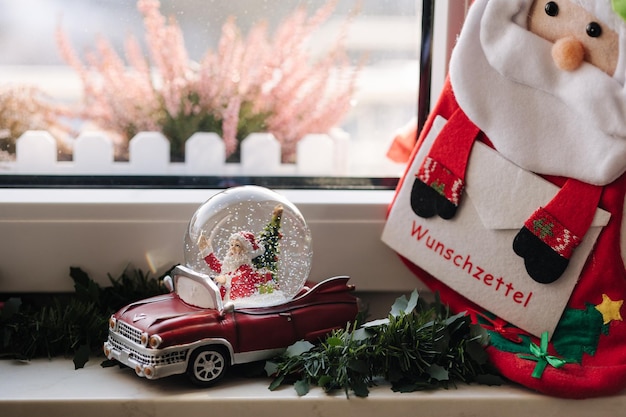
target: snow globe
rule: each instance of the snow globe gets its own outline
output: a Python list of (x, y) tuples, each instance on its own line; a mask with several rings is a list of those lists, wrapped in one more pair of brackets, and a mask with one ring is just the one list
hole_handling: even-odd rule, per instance
[(231, 302), (239, 307), (269, 306), (283, 303), (293, 298), (304, 286), (310, 272), (312, 260), (311, 233), (302, 215), (296, 206), (279, 193), (259, 186), (241, 186), (228, 189), (215, 195), (202, 204), (192, 217), (185, 235), (184, 248), (184, 261), (187, 267), (210, 276), (218, 286), (223, 300)]
[(258, 186), (241, 186), (222, 191), (203, 203), (191, 218), (184, 240), (184, 264), (176, 265), (162, 281), (170, 293), (135, 302), (123, 307), (111, 316), (109, 322), (109, 335), (103, 346), (106, 357), (134, 369), (137, 375), (150, 380), (177, 374), (186, 374), (193, 384), (204, 387), (213, 385), (223, 377), (232, 365), (270, 359), (297, 341), (314, 342), (353, 321), (359, 312), (359, 303), (347, 276), (330, 277), (310, 287), (305, 286), (312, 264), (311, 233), (298, 209), (280, 194)]

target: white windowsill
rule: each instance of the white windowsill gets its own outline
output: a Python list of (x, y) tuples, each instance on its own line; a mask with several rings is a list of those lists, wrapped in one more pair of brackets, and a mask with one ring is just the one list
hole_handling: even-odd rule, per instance
[(393, 393), (387, 385), (373, 387), (368, 398), (347, 397), (340, 391), (329, 395), (314, 387), (308, 395), (299, 398), (292, 386), (285, 386), (274, 392), (268, 390), (269, 378), (247, 378), (229, 375), (217, 386), (207, 389), (199, 389), (189, 385), (184, 376), (176, 376), (160, 380), (150, 381), (137, 377), (131, 369), (101, 368), (98, 359), (89, 362), (84, 369), (75, 370), (70, 360), (34, 360), (26, 364), (14, 361), (0, 361), (0, 408), (4, 417), (44, 415), (48, 417), (61, 416), (159, 416), (183, 415), (187, 417), (215, 415), (236, 416), (274, 417), (279, 415), (304, 417), (321, 416), (406, 416), (451, 417), (458, 416), (507, 417), (524, 416), (613, 417), (622, 415), (626, 406), (626, 393), (611, 397), (578, 401), (553, 398), (531, 392), (521, 387), (508, 385), (494, 387), (460, 384), (457, 389), (410, 393)]

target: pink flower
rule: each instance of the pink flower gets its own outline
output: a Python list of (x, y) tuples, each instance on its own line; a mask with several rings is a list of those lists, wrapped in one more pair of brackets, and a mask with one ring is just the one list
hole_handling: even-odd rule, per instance
[(281, 142), (284, 161), (293, 160), (297, 143), (305, 134), (325, 132), (338, 124), (348, 111), (355, 86), (356, 72), (349, 64), (343, 46), (344, 31), (326, 56), (314, 63), (308, 47), (311, 36), (333, 13), (338, 0), (330, 0), (309, 18), (305, 7), (299, 7), (279, 25), (271, 39), (265, 21), (253, 26), (247, 36), (243, 36), (232, 17), (225, 21), (216, 51), (208, 50), (198, 65), (190, 62), (180, 27), (173, 18), (167, 19), (161, 14), (159, 0), (138, 0), (137, 9), (143, 15), (149, 60), (144, 57), (136, 40), (129, 37), (125, 45), (126, 64), (104, 39), (98, 39), (95, 50), (88, 55), (84, 64), (73, 50), (68, 39), (60, 29), (57, 34), (59, 47), (66, 62), (75, 69), (83, 84), (85, 102), (80, 115), (105, 128), (119, 133), (127, 140), (140, 130), (161, 130), (179, 147), (197, 129), (213, 126), (223, 136), (228, 156), (236, 151), (243, 132), (265, 128)]

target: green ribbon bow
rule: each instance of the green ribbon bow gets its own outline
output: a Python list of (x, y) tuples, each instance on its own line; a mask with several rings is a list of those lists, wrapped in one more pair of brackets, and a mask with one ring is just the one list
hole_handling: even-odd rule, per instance
[(540, 347), (531, 342), (529, 348), (532, 355), (518, 354), (520, 358), (537, 362), (532, 374), (532, 378), (541, 378), (546, 367), (549, 365), (557, 369), (570, 362), (568, 360), (554, 356), (548, 355), (547, 348), (548, 350), (548, 332), (544, 332), (541, 336)]
[(613, 9), (622, 19), (626, 20), (626, 0), (611, 0), (612, 5)]

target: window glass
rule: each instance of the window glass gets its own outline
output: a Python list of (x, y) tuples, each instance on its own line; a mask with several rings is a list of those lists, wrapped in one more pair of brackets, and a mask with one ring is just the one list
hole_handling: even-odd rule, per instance
[[(30, 104), (16, 106), (32, 110), (16, 117), (21, 120), (24, 129), (46, 130), (53, 135), (57, 162), (48, 164), (37, 159), (46, 157), (21, 155), (22, 161), (15, 162), (15, 133), (8, 121), (0, 119), (0, 144), (5, 152), (0, 156), (1, 174), (41, 174), (70, 175), (78, 173), (81, 165), (91, 174), (129, 174), (154, 176), (201, 175), (222, 177), (265, 176), (282, 178), (307, 177), (311, 186), (322, 177), (379, 178), (399, 177), (404, 166), (387, 158), (386, 153), (397, 130), (416, 115), (421, 2), (413, 0), (338, 0), (329, 16), (323, 19), (306, 44), (308, 53), (297, 57), (310, 58), (310, 63), (297, 62), (289, 67), (291, 83), (299, 80), (296, 72), (333, 54), (333, 47), (341, 40), (351, 70), (357, 72), (347, 111), (331, 131), (330, 140), (313, 137), (311, 146), (300, 154), (292, 148), (293, 155), (285, 155), (285, 142), (277, 162), (263, 153), (273, 146), (259, 138), (261, 151), (253, 151), (246, 162), (227, 153), (225, 162), (201, 162), (202, 146), (177, 158), (170, 154), (172, 165), (163, 162), (164, 171), (158, 171), (159, 163), (144, 162), (151, 170), (142, 169), (140, 158), (132, 154), (132, 147), (117, 146), (119, 139), (114, 134), (113, 168), (98, 168), (103, 159), (96, 155), (110, 152), (95, 145), (88, 152), (75, 141), (80, 134), (101, 130), (102, 126), (75, 116), (75, 110), (84, 104), (85, 90), (77, 71), (68, 65), (68, 55), (61, 52), (59, 32), (84, 64), (94, 57), (107, 58), (112, 66), (118, 54), (125, 69), (137, 65), (124, 56), (129, 37), (134, 37), (153, 70), (152, 88), (161, 88), (157, 64), (149, 55), (150, 45), (162, 44), (161, 58), (170, 57), (164, 65), (171, 70), (180, 60), (187, 60), (186, 71), (202, 65), (208, 51), (213, 51), (217, 58), (237, 49), (220, 47), (225, 23), (232, 21), (245, 39), (263, 21), (268, 21), (268, 39), (274, 39), (281, 27), (297, 36), (301, 27), (283, 25), (299, 6), (307, 10), (307, 19), (314, 19), (329, 3), (325, 0), (209, 0), (162, 0), (159, 5), (165, 26), (179, 25), (184, 43), (182, 50), (171, 50), (173, 42), (150, 38), (140, 9), (152, 1), (106, 0), (0, 0), (0, 100)], [(131, 91), (141, 91), (130, 78), (117, 80), (120, 93), (110, 99), (130, 100), (144, 112), (150, 111), (148, 86), (143, 97), (120, 97)], [(151, 128), (149, 123), (139, 123), (140, 116), (129, 116), (129, 110), (122, 110), (115, 120), (128, 116), (139, 125), (130, 135)], [(66, 107), (62, 126), (46, 118), (58, 111), (58, 103)], [(242, 110), (245, 105), (259, 105), (259, 99), (250, 104), (243, 99), (238, 103), (226, 100), (221, 104)], [(293, 101), (315, 96), (316, 91), (303, 89), (291, 96)], [(339, 72), (320, 64), (321, 78), (331, 78)], [(286, 122), (314, 117), (311, 110), (287, 118)], [(148, 152), (160, 158), (159, 142), (149, 142)], [(31, 86), (47, 96), (41, 100), (33, 90), (23, 89), (16, 91), (16, 86)], [(218, 134), (226, 138), (228, 128), (218, 120)], [(111, 44), (112, 50), (97, 49), (102, 38)], [(273, 162), (279, 167), (265, 173), (262, 166)], [(122, 167), (121, 161), (133, 160), (134, 168)], [(252, 117), (246, 125), (253, 127), (258, 120)], [(27, 168), (15, 168), (19, 162), (26, 163)], [(201, 129), (209, 129), (211, 124), (202, 122)], [(282, 131), (293, 131), (294, 127), (284, 127)], [(89, 152), (96, 154), (92, 163), (89, 156)], [(205, 168), (209, 165), (216, 167), (217, 171)], [(188, 97), (196, 93), (184, 90)], [(283, 78), (275, 71), (276, 80)]]

